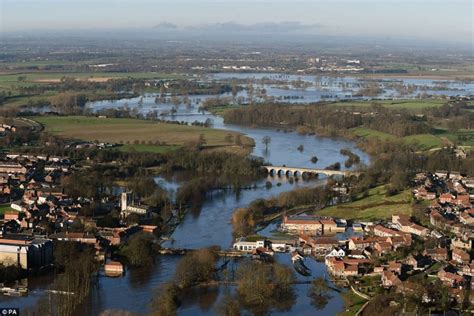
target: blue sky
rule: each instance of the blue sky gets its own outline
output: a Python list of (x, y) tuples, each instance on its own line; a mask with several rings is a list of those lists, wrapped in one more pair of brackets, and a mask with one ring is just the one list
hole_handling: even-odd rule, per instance
[(412, 37), (416, 38), (455, 41), (468, 43), (473, 41), (473, 7), (471, 0), (298, 0), (291, 1), (282, 0), (149, 0), (0, 0), (1, 19), (0, 24), (0, 32), (43, 30), (70, 30), (148, 28), (161, 23), (167, 22), (183, 26), (200, 25), (233, 21), (242, 24), (252, 24), (260, 22), (271, 22), (294, 21), (306, 24), (317, 24), (321, 26), (310, 31), (316, 34), (331, 35), (360, 36)]

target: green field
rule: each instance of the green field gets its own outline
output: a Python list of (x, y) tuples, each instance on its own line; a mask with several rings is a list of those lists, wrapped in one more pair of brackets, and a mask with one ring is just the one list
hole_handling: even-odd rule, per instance
[(338, 102), (331, 105), (345, 107), (352, 107), (356, 108), (365, 109), (375, 103), (380, 104), (385, 107), (393, 109), (404, 109), (418, 111), (428, 108), (437, 107), (442, 105), (447, 101), (441, 100), (427, 100), (422, 99), (418, 100), (390, 100), (364, 101), (342, 102)]
[[(170, 79), (181, 78), (181, 75), (173, 74), (168, 74), (152, 72), (15, 72), (17, 73), (5, 74), (0, 75), (0, 82), (13, 82), (22, 84), (26, 82), (35, 82), (39, 80), (49, 80), (60, 79), (63, 77), (68, 77), (80, 79), (97, 78), (109, 78), (111, 79), (126, 78), (130, 77), (138, 79)], [(18, 81), (18, 76), (26, 77), (24, 81)]]
[[(400, 138), (402, 140), (408, 144), (418, 144), (420, 150), (427, 150), (441, 148), (447, 145), (456, 144), (462, 146), (474, 146), (474, 130), (463, 130), (451, 133), (445, 130), (441, 130), (437, 129), (433, 134), (422, 134), (412, 135)], [(358, 127), (349, 130), (351, 134), (357, 137), (365, 138), (376, 137), (382, 140), (395, 140), (397, 137), (393, 135), (368, 128), (362, 127)]]
[(362, 307), (362, 305), (367, 301), (355, 294), (352, 290), (349, 289), (341, 295), (344, 302), (344, 311), (338, 313), (337, 315), (340, 316), (351, 316), (356, 314), (358, 310)]
[[(160, 123), (150, 121), (134, 119), (104, 118), (77, 116), (67, 116), (63, 117), (49, 116), (32, 118), (45, 126), (45, 131), (66, 139), (70, 139), (116, 143), (120, 143), (125, 145), (123, 150), (151, 151), (158, 152), (167, 151), (175, 149), (179, 146), (185, 145), (191, 142), (197, 142), (202, 134), (206, 142), (204, 147), (211, 148), (225, 148), (231, 150), (235, 150), (235, 143), (227, 141), (226, 136), (230, 134), (234, 137), (239, 133), (209, 128), (174, 124)], [(242, 141), (243, 147), (250, 148), (255, 144), (252, 139), (242, 135)], [(150, 144), (159, 141), (162, 146), (154, 146)]]
[(358, 137), (366, 138), (371, 137), (377, 137), (383, 140), (391, 140), (396, 138), (396, 137), (388, 133), (386, 133), (363, 127), (358, 127), (350, 129), (350, 132), (354, 135)]
[(419, 145), (421, 150), (426, 150), (434, 148), (438, 148), (443, 147), (444, 143), (442, 139), (438, 137), (431, 134), (417, 134), (419, 135), (414, 135), (408, 136), (403, 138), (405, 142), (411, 144), (415, 143)]
[(120, 151), (127, 152), (145, 152), (158, 153), (162, 153), (171, 152), (180, 148), (180, 146), (178, 145), (154, 145), (131, 144), (127, 145), (123, 145), (118, 148)]
[(340, 204), (335, 206), (328, 207), (316, 212), (316, 214), (321, 215), (330, 216), (338, 218), (364, 220), (386, 219), (391, 217), (392, 214), (411, 214), (412, 210), (412, 196), (411, 192), (407, 190), (393, 196), (385, 196), (386, 191), (385, 187), (381, 186), (369, 190), (368, 197), (359, 196), (354, 202)]

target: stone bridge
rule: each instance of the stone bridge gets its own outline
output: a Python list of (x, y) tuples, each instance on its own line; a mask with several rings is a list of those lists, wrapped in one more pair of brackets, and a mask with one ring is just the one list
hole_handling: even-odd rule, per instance
[(354, 176), (359, 176), (359, 173), (357, 172), (346, 170), (332, 170), (312, 168), (289, 167), (285, 166), (262, 166), (270, 175), (287, 176), (300, 177), (304, 175), (309, 175), (324, 174), (328, 176), (336, 175), (349, 176), (356, 175)]

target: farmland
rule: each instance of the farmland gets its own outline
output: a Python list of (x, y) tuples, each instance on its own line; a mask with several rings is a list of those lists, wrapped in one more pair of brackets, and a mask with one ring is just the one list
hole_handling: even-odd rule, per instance
[(337, 102), (331, 105), (345, 107), (353, 107), (356, 109), (365, 109), (375, 103), (387, 108), (394, 109), (405, 109), (410, 110), (418, 112), (424, 109), (442, 106), (445, 102), (444, 100), (419, 99), (421, 100), (388, 100), (366, 101)]
[(412, 210), (411, 199), (412, 201), (411, 192), (407, 190), (392, 196), (386, 196), (387, 189), (383, 186), (380, 186), (375, 188), (370, 189), (367, 196), (359, 196), (355, 201), (325, 208), (317, 212), (318, 215), (332, 216), (337, 218), (354, 219), (362, 220), (385, 219), (390, 218), (392, 214), (411, 214)]
[[(35, 117), (34, 119), (45, 127), (45, 131), (65, 139), (106, 142), (124, 144), (121, 150), (129, 150), (159, 152), (173, 150), (181, 146), (204, 139), (204, 148), (225, 148), (233, 151), (240, 146), (236, 146), (229, 136), (234, 140), (238, 133), (202, 127), (163, 123), (134, 119), (103, 118), (79, 116), (66, 116), (64, 117)], [(242, 149), (253, 147), (253, 139), (242, 136)]]

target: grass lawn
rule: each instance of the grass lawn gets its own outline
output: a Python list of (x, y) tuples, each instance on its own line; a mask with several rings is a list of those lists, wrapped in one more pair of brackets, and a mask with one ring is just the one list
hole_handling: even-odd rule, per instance
[(420, 147), (420, 149), (425, 150), (443, 147), (445, 142), (440, 138), (431, 134), (417, 134), (419, 135), (414, 135), (408, 136), (403, 138), (406, 143), (417, 143)]
[[(169, 146), (156, 146), (155, 152), (166, 151), (174, 149), (174, 147), (184, 145), (189, 142), (198, 141), (202, 133), (206, 142), (205, 147), (213, 148), (220, 147), (227, 147), (231, 148), (236, 147), (233, 143), (226, 140), (227, 135), (231, 133), (234, 137), (239, 133), (209, 128), (174, 124), (160, 123), (150, 121), (134, 119), (104, 118), (77, 116), (66, 116), (62, 117), (50, 116), (32, 118), (45, 126), (45, 131), (64, 138), (69, 139), (92, 141), (98, 140), (102, 142), (119, 143), (127, 144), (124, 150), (132, 150), (132, 148), (138, 151), (146, 149), (148, 152), (151, 145), (144, 145), (149, 143), (158, 141)], [(242, 142), (244, 147), (251, 147), (255, 144), (252, 139), (242, 135)], [(140, 145), (134, 142), (139, 141)]]
[(386, 190), (383, 186), (381, 186), (369, 190), (367, 197), (359, 196), (354, 202), (340, 204), (335, 206), (328, 207), (316, 212), (316, 214), (321, 215), (330, 216), (338, 218), (364, 220), (386, 219), (391, 217), (392, 214), (412, 214), (412, 204), (411, 206), (412, 197), (411, 192), (407, 190), (393, 196), (385, 196)]
[(451, 141), (452, 142), (462, 146), (474, 146), (474, 130), (461, 130), (454, 132), (449, 132), (448, 130), (444, 129), (438, 129), (435, 131), (435, 135), (439, 137), (445, 138)]
[(388, 133), (386, 133), (363, 127), (356, 127), (349, 130), (355, 135), (355, 136), (364, 138), (373, 137), (377, 137), (384, 140), (388, 140), (395, 139), (396, 137)]
[(351, 316), (356, 314), (357, 312), (362, 306), (362, 305), (367, 301), (357, 295), (351, 290), (350, 289), (345, 292), (341, 294), (342, 298), (344, 302), (344, 311), (341, 312), (336, 315), (340, 316)]
[(0, 215), (3, 215), (6, 211), (13, 210), (10, 206), (10, 204), (2, 204), (4, 205), (0, 205)]

